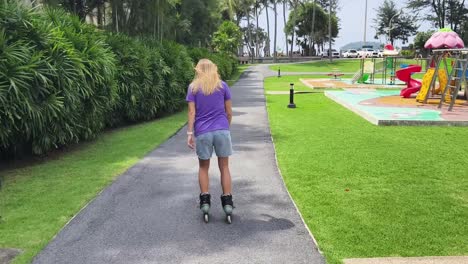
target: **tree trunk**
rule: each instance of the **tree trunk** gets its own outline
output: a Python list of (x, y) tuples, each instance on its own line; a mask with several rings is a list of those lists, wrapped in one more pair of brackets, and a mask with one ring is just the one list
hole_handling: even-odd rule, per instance
[(294, 24), (296, 23), (296, 14), (295, 9), (297, 9), (297, 3), (295, 3), (295, 4), (290, 7), (292, 7), (293, 21), (293, 26), (291, 36), (292, 37), (291, 40), (290, 53), (291, 53), (290, 57), (292, 58), (293, 57), (294, 45), (295, 32), (295, 28)]
[(309, 46), (309, 50), (308, 54), (309, 56), (313, 56), (314, 54), (313, 49), (314, 41), (313, 32), (311, 32), (310, 35), (308, 46)]
[(331, 63), (333, 59), (332, 48), (332, 26), (331, 22), (332, 16), (331, 8), (331, 4), (330, 2), (329, 9), (329, 21), (328, 26), (329, 44), (329, 50), (328, 48), (329, 58), (329, 59)]
[(293, 31), (291, 37), (292, 37), (291, 42), (290, 50), (291, 54), (291, 59), (293, 56), (293, 52), (294, 42), (295, 32), (293, 27)]
[(160, 37), (160, 43), (162, 44), (163, 39), (164, 35), (164, 26), (163, 28), (164, 24), (164, 18), (162, 13), (161, 15), (161, 22)]
[[(286, 28), (286, 0), (283, 0), (283, 13), (284, 25)], [(288, 36), (286, 32), (287, 31), (283, 31), (285, 32), (285, 38), (286, 52), (286, 56), (290, 56), (289, 54), (288, 45), (287, 40), (288, 42)]]
[(442, 3), (442, 21), (443, 25), (442, 28), (445, 28), (446, 12), (446, 6), (445, 2), (447, 1), (443, 0)]
[(120, 20), (119, 22), (120, 18), (119, 20), (118, 9), (119, 9), (118, 6), (115, 6), (115, 28), (117, 33), (121, 32), (119, 30), (119, 24)]
[(441, 0), (437, 0), (437, 4), (435, 0), (432, 1), (432, 6), (437, 16), (438, 23), (439, 28), (444, 28), (445, 26), (445, 0), (442, 0), (442, 4), (441, 5)]
[(259, 51), (258, 34), (259, 30), (258, 21), (258, 8), (259, 7), (255, 6), (256, 25), (255, 39), (256, 45), (255, 44), (256, 48), (256, 52), (255, 50), (256, 57), (259, 57)]
[(157, 22), (159, 20), (155, 19), (153, 21), (153, 38), (156, 39), (157, 37), (157, 25), (158, 27)]
[(314, 36), (315, 30), (315, 26), (316, 8), (316, 0), (314, 0), (313, 5), (313, 12), (312, 21), (311, 32), (311, 36), (310, 45), (312, 45), (309, 50), (311, 56), (316, 55), (315, 50), (316, 49), (313, 49), (315, 43)]
[(274, 44), (273, 51), (274, 61), (276, 64), (277, 60), (277, 53), (276, 49), (277, 41), (277, 5), (276, 1), (278, 0), (274, 0), (274, 12), (275, 16), (274, 23)]
[(71, 13), (72, 11), (75, 15), (77, 13), (76, 11), (76, 7), (75, 0), (69, 0), (68, 2)]
[(84, 2), (84, 0), (78, 0), (76, 4), (76, 10), (78, 15), (80, 19), (80, 20), (84, 22), (86, 19), (86, 14), (87, 14), (86, 10), (86, 6)]
[(247, 39), (248, 45), (248, 53), (251, 58), (252, 64), (253, 62), (253, 58), (254, 54), (252, 52), (252, 48), (251, 50), (252, 44), (252, 37), (251, 33), (252, 33), (250, 29), (250, 13), (247, 6), (245, 6), (245, 12), (247, 17), (247, 21), (248, 25), (247, 24), (248, 36), (248, 41)]
[(266, 13), (267, 21), (267, 53), (264, 55), (267, 57), (271, 56), (270, 55), (270, 49), (271, 45), (270, 32), (269, 18), (269, 14), (268, 10), (269, 8), (268, 1), (266, 1), (265, 4)]
[(102, 11), (102, 0), (98, 0), (100, 1), (97, 1), (97, 21), (98, 27), (102, 27), (103, 23), (102, 20), (103, 16)]
[(103, 12), (103, 25), (107, 25), (106, 18), (107, 14), (106, 13), (106, 2), (107, 1), (103, 0), (103, 4), (102, 8)]
[[(157, 35), (156, 39), (158, 39), (160, 35), (161, 27), (160, 17), (160, 13), (158, 10), (157, 15)], [(157, 6), (160, 7), (160, 0), (157, 1)]]

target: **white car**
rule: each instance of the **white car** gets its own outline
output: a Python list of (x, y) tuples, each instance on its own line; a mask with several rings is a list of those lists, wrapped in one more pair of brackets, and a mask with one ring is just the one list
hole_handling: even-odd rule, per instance
[(369, 57), (374, 57), (374, 58), (378, 57), (378, 52), (376, 50), (368, 48), (364, 48), (364, 49), (358, 51), (359, 57), (364, 57), (362, 56)]
[(353, 49), (349, 49), (343, 53), (343, 57), (346, 58), (357, 58), (359, 56), (357, 50)]
[(379, 59), (380, 58), (383, 57), (383, 51), (381, 50), (377, 50), (378, 54)]
[[(335, 58), (340, 58), (340, 53), (334, 49), (332, 49), (332, 57)], [(329, 53), (328, 50), (323, 50), (321, 54), (321, 56), (322, 58), (327, 57), (329, 57)]]

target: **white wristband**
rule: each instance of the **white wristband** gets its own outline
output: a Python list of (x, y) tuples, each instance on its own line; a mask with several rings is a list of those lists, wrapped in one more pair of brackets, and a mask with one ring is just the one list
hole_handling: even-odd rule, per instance
[(193, 135), (193, 132), (187, 132), (187, 135)]

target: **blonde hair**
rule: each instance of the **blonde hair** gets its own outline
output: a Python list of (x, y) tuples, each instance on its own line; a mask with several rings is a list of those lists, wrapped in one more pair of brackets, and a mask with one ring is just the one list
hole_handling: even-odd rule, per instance
[(200, 88), (204, 95), (210, 95), (215, 91), (220, 89), (222, 85), (217, 66), (211, 61), (207, 59), (201, 59), (195, 68), (195, 77), (190, 85), (193, 93), (197, 93)]

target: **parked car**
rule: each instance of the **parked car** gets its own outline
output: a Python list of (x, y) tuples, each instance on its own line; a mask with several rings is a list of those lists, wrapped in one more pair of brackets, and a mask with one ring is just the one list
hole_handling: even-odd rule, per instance
[(374, 57), (374, 58), (378, 57), (378, 52), (376, 50), (368, 48), (364, 48), (364, 49), (358, 51), (359, 57), (364, 57), (362, 56), (369, 57)]
[[(332, 57), (335, 58), (340, 58), (340, 54), (337, 50), (333, 49), (332, 50)], [(321, 54), (321, 56), (322, 58), (327, 57), (329, 57), (329, 53), (328, 50), (323, 50)]]
[(343, 57), (346, 58), (356, 58), (358, 57), (358, 53), (357, 50), (353, 49), (349, 49), (343, 53)]
[(378, 54), (379, 59), (380, 58), (383, 57), (383, 51), (381, 50), (377, 50)]

